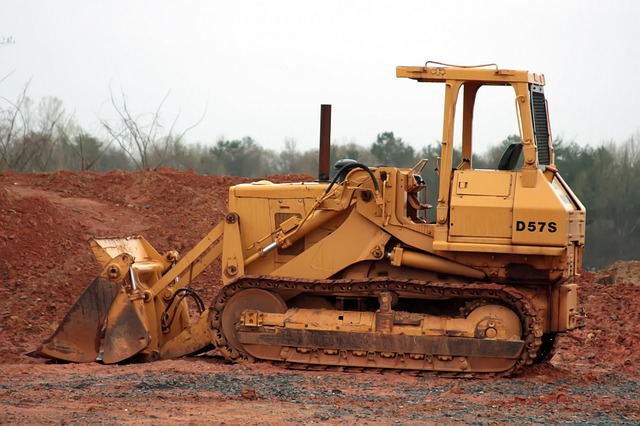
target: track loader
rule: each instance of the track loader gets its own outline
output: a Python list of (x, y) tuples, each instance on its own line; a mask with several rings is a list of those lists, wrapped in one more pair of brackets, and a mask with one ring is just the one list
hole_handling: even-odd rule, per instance
[[(422, 177), (426, 159), (411, 168), (365, 165), (353, 160), (340, 160), (334, 177), (329, 182), (327, 120), (323, 115), (320, 156), (321, 179), (311, 182), (280, 184), (262, 181), (230, 187), (227, 217), (182, 258), (174, 250), (161, 255), (142, 237), (92, 238), (89, 243), (103, 271), (88, 287), (52, 335), (34, 351), (36, 355), (74, 362), (118, 363), (129, 359), (160, 360), (213, 350), (230, 361), (272, 360), (305, 367), (320, 366), (430, 370), (465, 375), (478, 373), (511, 375), (545, 354), (555, 334), (576, 328), (581, 317), (574, 280), (580, 268), (585, 238), (585, 208), (568, 187), (555, 166), (542, 75), (490, 66), (460, 67), (428, 62), (424, 66), (396, 68), (397, 77), (445, 85), (444, 118), (436, 202), (431, 221), (426, 214), (426, 184)], [(505, 85), (513, 91), (520, 141), (510, 146), (494, 169), (475, 169), (472, 162), (474, 103), (479, 89), (488, 90)], [(190, 286), (199, 273), (220, 257), (223, 287), (207, 306)], [(461, 164), (454, 165), (454, 125), (456, 114), (461, 114)], [(191, 321), (193, 307), (199, 314)], [(523, 166), (515, 170), (520, 156)]]

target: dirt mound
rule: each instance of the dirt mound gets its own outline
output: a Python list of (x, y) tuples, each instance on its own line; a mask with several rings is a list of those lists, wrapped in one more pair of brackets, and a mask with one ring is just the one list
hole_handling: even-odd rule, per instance
[[(184, 254), (226, 215), (228, 186), (250, 181), (242, 178), (197, 175), (193, 173), (164, 169), (158, 171), (94, 173), (90, 172), (74, 173), (64, 171), (35, 174), (0, 173), (0, 344), (0, 363), (41, 362), (24, 356), (24, 352), (31, 350), (52, 332), (82, 291), (99, 272), (85, 240), (92, 235), (143, 235), (161, 252), (175, 248)], [(640, 262), (620, 262), (599, 273), (583, 271), (579, 281), (581, 301), (587, 312), (583, 327), (558, 338), (556, 351), (551, 360), (556, 369), (587, 375), (617, 373), (638, 376), (640, 362)], [(210, 301), (219, 287), (219, 265), (215, 264), (198, 281), (204, 301)], [(275, 182), (305, 181), (313, 179), (305, 174), (266, 177)], [(537, 367), (533, 374), (556, 374), (545, 367)]]
[(601, 284), (615, 284), (622, 283), (640, 285), (640, 261), (618, 261), (611, 266), (600, 271), (596, 275), (596, 281)]
[[(38, 362), (23, 355), (51, 333), (84, 289), (99, 272), (86, 241), (91, 236), (144, 235), (160, 253), (174, 248), (184, 254), (226, 215), (228, 188), (232, 185), (252, 181), (244, 178), (199, 175), (167, 169), (132, 173), (116, 171), (100, 174), (90, 172), (76, 173), (61, 171), (50, 173), (24, 174), (0, 173), (0, 280), (3, 284), (0, 288), (0, 362)], [(219, 285), (219, 265), (214, 264), (200, 279), (204, 300), (211, 300)], [(265, 178), (275, 182), (312, 181), (309, 175), (277, 175)]]
[[(640, 262), (618, 262), (613, 267), (599, 273), (582, 271), (578, 283), (580, 287), (580, 303), (585, 310), (584, 327), (559, 336), (556, 342), (556, 351), (550, 362), (554, 365), (577, 371), (583, 371), (593, 375), (605, 374), (610, 372), (623, 373), (627, 376), (638, 377), (640, 372), (640, 272), (637, 268), (635, 275), (627, 272), (634, 270), (634, 265), (626, 265)], [(610, 272), (618, 269), (625, 272), (618, 275)], [(608, 277), (615, 277), (611, 281)]]

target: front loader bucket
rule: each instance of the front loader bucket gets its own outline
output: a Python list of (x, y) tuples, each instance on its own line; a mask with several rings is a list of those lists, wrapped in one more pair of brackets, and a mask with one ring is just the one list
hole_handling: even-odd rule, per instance
[(130, 287), (125, 287), (125, 278), (129, 276), (133, 277), (133, 258), (127, 254), (121, 254), (111, 259), (102, 272), (86, 289), (62, 321), (52, 336), (45, 340), (31, 355), (40, 356), (74, 362), (85, 362), (102, 361), (107, 364), (119, 362), (131, 357), (147, 347), (152, 340), (149, 334), (142, 292), (134, 290), (129, 294)]
[[(224, 222), (214, 228), (185, 258), (178, 260), (179, 256), (175, 250), (161, 255), (141, 236), (93, 238), (89, 240), (93, 253), (102, 267), (102, 272), (87, 288), (62, 321), (54, 333), (29, 355), (38, 356), (74, 362), (87, 362), (100, 361), (106, 364), (116, 363), (140, 355), (139, 359), (149, 360), (181, 356), (199, 351), (211, 343), (208, 318), (202, 301), (195, 291), (188, 287), (189, 283), (220, 255), (222, 245), (218, 244), (208, 251), (212, 244), (221, 237), (224, 226)], [(192, 297), (202, 315), (197, 324), (191, 324), (186, 297)], [(183, 280), (188, 282), (181, 287)]]
[(100, 351), (102, 331), (108, 311), (122, 286), (105, 278), (98, 276), (86, 289), (62, 321), (54, 333), (39, 346), (33, 353), (34, 355), (74, 362), (92, 362), (96, 360)]
[(129, 296), (121, 284), (120, 288), (108, 312), (107, 316), (104, 340), (102, 347), (101, 360), (107, 364), (116, 363), (131, 357), (147, 347), (152, 340), (141, 318), (144, 318), (144, 307), (139, 305), (144, 304), (140, 298), (131, 303)]

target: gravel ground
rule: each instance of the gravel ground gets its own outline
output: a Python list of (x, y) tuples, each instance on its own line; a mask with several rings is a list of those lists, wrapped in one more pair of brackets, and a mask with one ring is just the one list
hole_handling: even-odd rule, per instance
[(515, 424), (640, 424), (639, 381), (612, 374), (599, 377), (579, 376), (544, 364), (534, 367), (525, 375), (509, 379), (450, 379), (431, 374), (414, 375), (394, 373), (305, 371), (289, 370), (266, 363), (243, 365), (228, 365), (215, 358), (201, 357), (141, 364), (107, 366), (95, 364), (21, 364), (0, 366), (0, 423), (14, 424), (37, 423), (75, 424), (98, 423), (127, 424), (167, 424), (182, 423), (255, 424), (318, 423), (341, 424), (457, 424), (478, 425)]

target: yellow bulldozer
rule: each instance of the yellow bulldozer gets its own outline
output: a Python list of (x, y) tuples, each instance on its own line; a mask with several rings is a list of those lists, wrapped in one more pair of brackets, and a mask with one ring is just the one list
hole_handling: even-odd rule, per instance
[[(353, 160), (339, 160), (334, 177), (329, 181), (328, 130), (331, 115), (321, 117), (320, 179), (312, 182), (278, 184), (262, 181), (230, 187), (227, 217), (182, 258), (174, 250), (161, 255), (142, 237), (92, 238), (89, 243), (103, 269), (64, 318), (57, 330), (34, 351), (35, 355), (74, 362), (117, 363), (131, 359), (152, 361), (211, 351), (231, 361), (270, 360), (307, 367), (316, 365), (341, 367), (428, 370), (464, 375), (479, 373), (510, 375), (540, 358), (548, 351), (555, 334), (578, 327), (581, 316), (574, 279), (580, 269), (585, 238), (585, 209), (556, 170), (544, 90), (544, 75), (489, 66), (464, 67), (428, 62), (424, 66), (396, 68), (397, 77), (445, 85), (443, 133), (438, 168), (437, 204), (428, 220), (427, 187), (422, 175), (426, 159), (411, 168), (365, 165)], [(509, 146), (494, 169), (474, 169), (472, 159), (474, 105), (479, 88), (505, 86), (513, 89), (520, 141)], [(208, 307), (190, 286), (199, 274), (220, 257), (223, 286)], [(461, 163), (454, 166), (454, 125), (459, 98), (461, 105)]]

